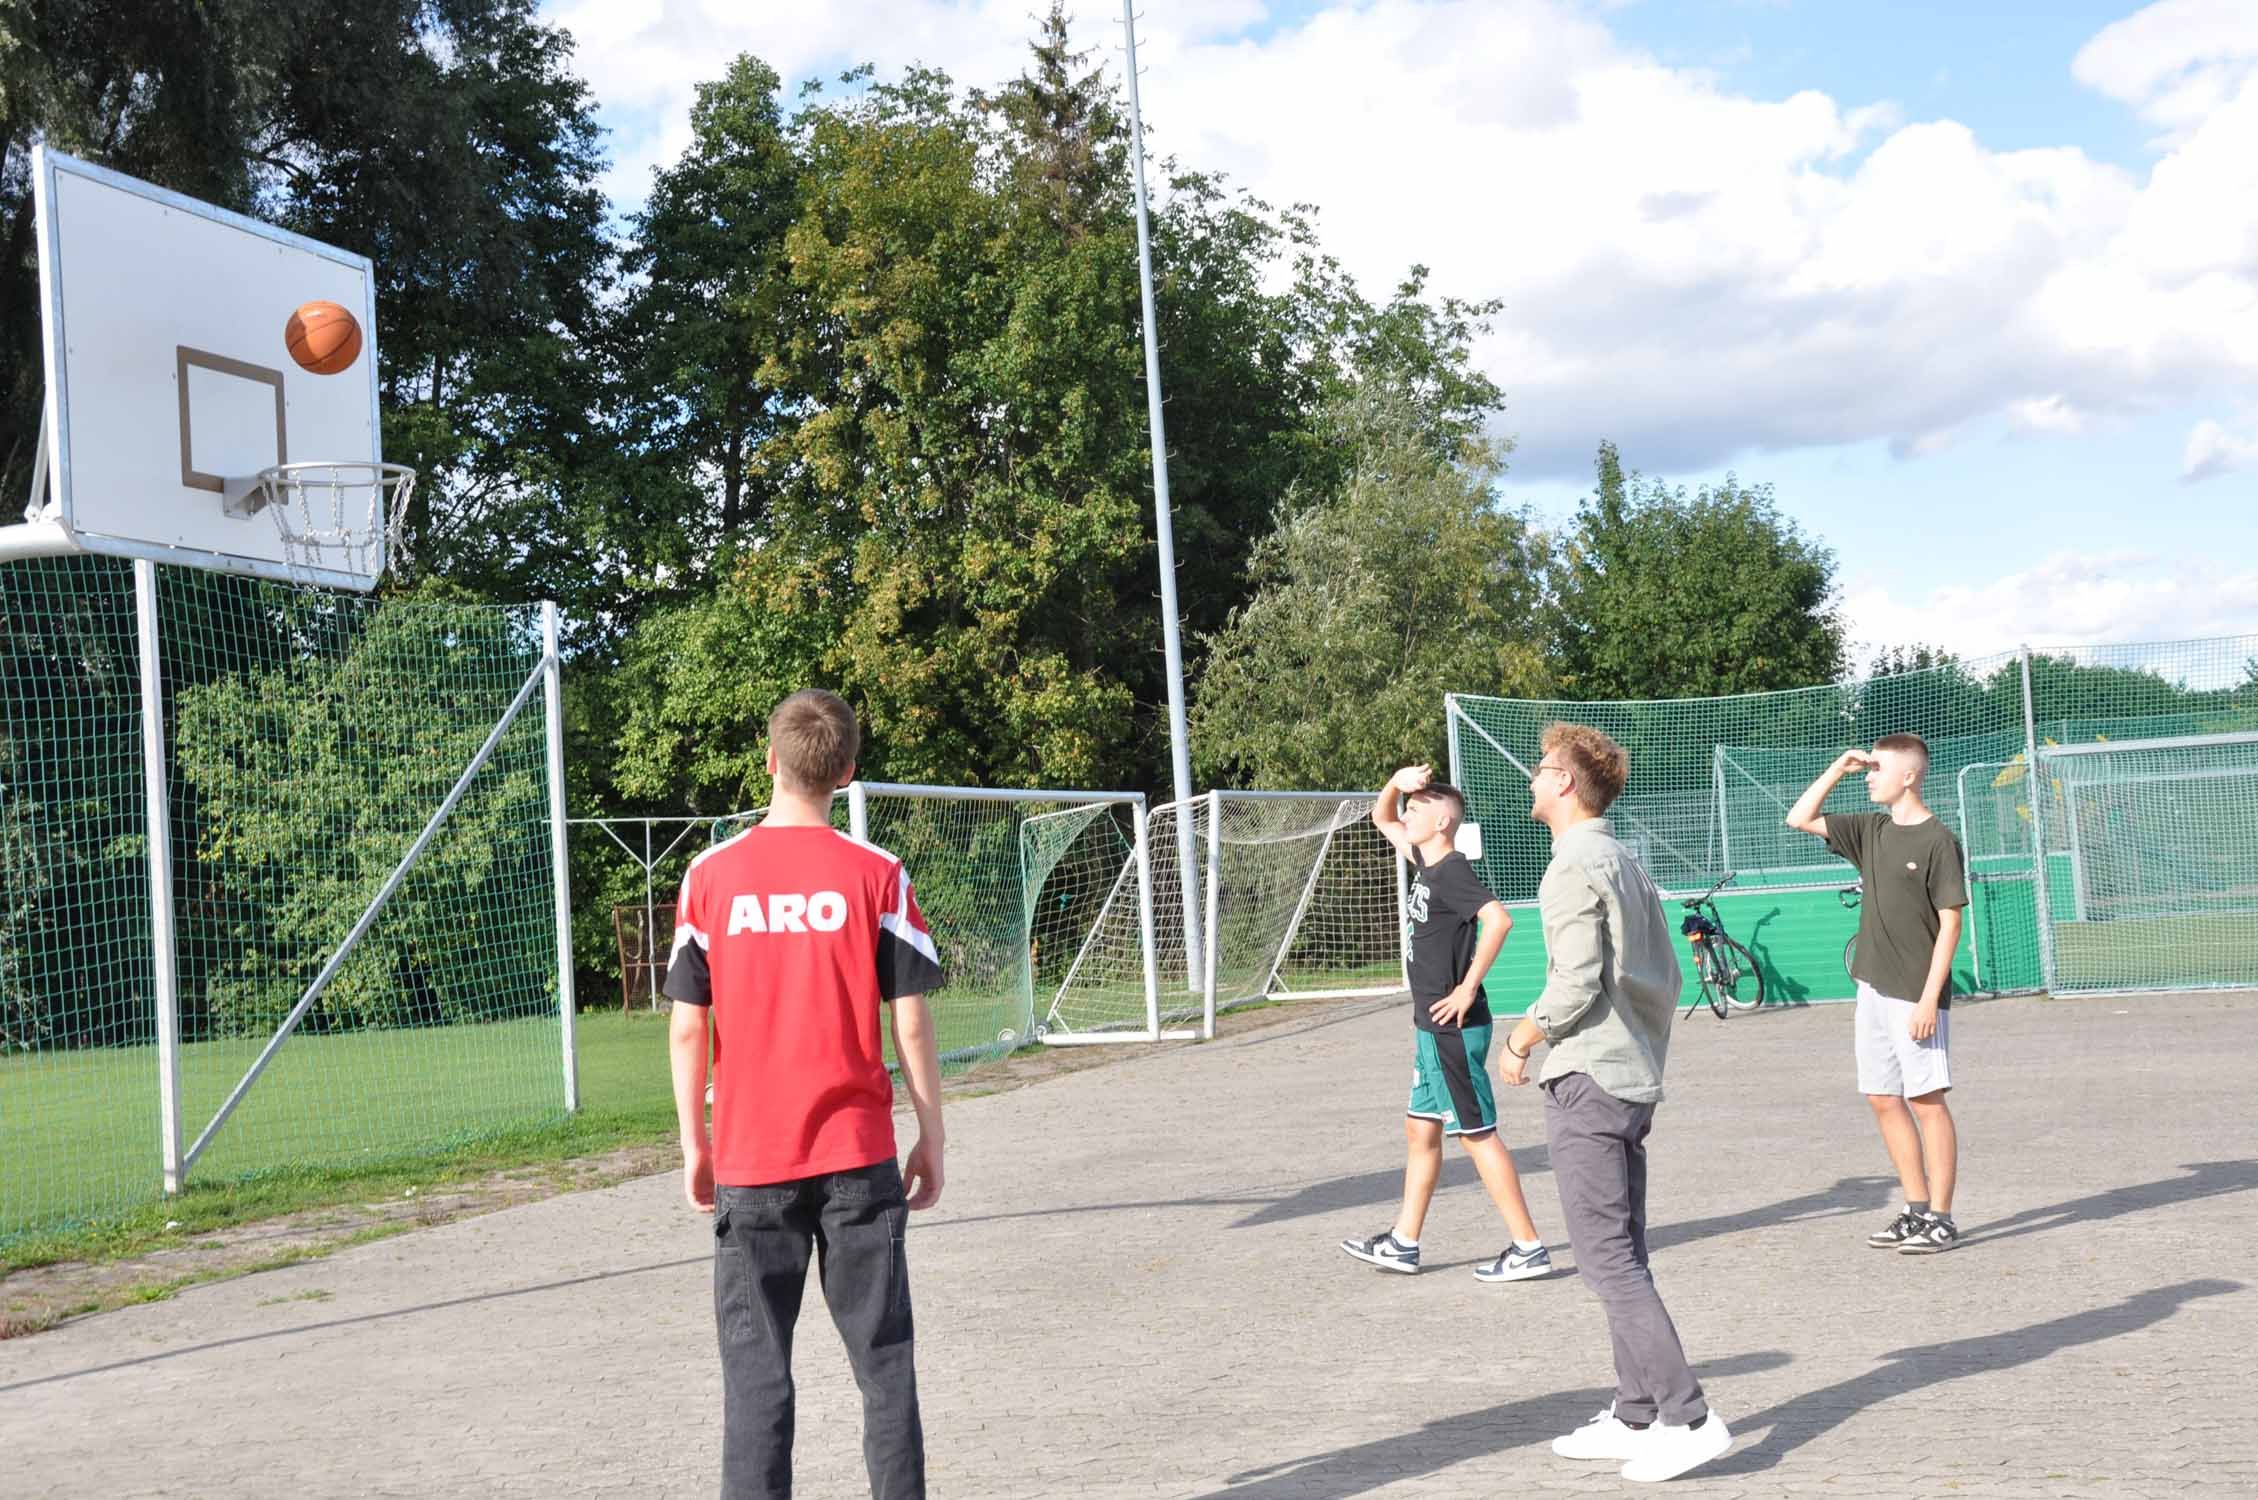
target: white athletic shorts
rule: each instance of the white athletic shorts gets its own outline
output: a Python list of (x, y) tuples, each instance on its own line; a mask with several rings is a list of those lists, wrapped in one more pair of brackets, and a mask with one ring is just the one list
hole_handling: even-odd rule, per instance
[(1855, 1042), (1859, 1088), (1862, 1093), (1913, 1098), (1951, 1087), (1948, 1050), (1951, 1011), (1939, 1009), (1935, 1033), (1925, 1041), (1914, 1041), (1908, 1031), (1917, 1004), (1886, 996), (1862, 980), (1857, 983)]

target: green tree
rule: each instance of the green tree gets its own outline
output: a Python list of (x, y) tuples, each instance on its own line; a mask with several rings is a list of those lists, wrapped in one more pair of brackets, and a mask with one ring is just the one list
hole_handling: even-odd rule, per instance
[(635, 522), (636, 485), (596, 426), (606, 366), (604, 300), (613, 255), (603, 227), (598, 126), (584, 85), (570, 73), (570, 38), (539, 20), (531, 0), (213, 0), (197, 5), (118, 6), (83, 0), (0, 0), (0, 234), (0, 488), (23, 494), (37, 430), (41, 371), (28, 149), (40, 139), (150, 181), (371, 256), (377, 271), (381, 403), (386, 455), (423, 471), (408, 531), (423, 568), (482, 591), (563, 599), (580, 628), (615, 625), (635, 599), (615, 585), (642, 540), (665, 533)]
[(1597, 462), (1597, 485), (1569, 527), (1557, 576), (1557, 658), (1564, 695), (1585, 700), (1718, 696), (1821, 684), (1839, 677), (1845, 665), (1844, 630), (1836, 599), (1834, 554), (1781, 515), (1768, 485), (1744, 486), (1733, 476), (1693, 493), (1625, 473), (1613, 444), (1602, 443)]
[(1372, 786), (1401, 764), (1444, 760), (1438, 705), (1451, 690), (1533, 696), (1544, 688), (1544, 539), (1524, 515), (1500, 508), (1494, 496), (1503, 454), (1470, 440), (1455, 459), (1436, 456), (1414, 405), (1400, 392), (1375, 392), (1333, 418), (1335, 429), (1354, 437), (1357, 465), (1339, 497), (1290, 510), (1254, 553), (1255, 594), (1211, 640), (1192, 715), (1192, 739), (1203, 774), (1216, 781), (1271, 787), (1330, 788)]
[(779, 76), (763, 62), (743, 55), (717, 81), (700, 85), (691, 115), (692, 141), (680, 160), (657, 173), (649, 200), (635, 221), (624, 268), (635, 287), (620, 317), (626, 372), (621, 397), (630, 429), (686, 503), (673, 522), (685, 544), (674, 554), (688, 566), (714, 555), (713, 540), (739, 541), (765, 517), (770, 483), (759, 461), (759, 450), (784, 430), (793, 410), (776, 388), (786, 380), (776, 333), (789, 278), (783, 236), (798, 214), (798, 167), (778, 103)]

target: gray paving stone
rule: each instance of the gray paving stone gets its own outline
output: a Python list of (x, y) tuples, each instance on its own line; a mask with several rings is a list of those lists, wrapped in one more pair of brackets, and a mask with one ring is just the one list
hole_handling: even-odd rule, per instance
[[(2227, 1496), (2258, 1493), (2241, 1394), (2258, 1328), (2258, 1113), (2250, 1105), (2258, 995), (1968, 1004), (1955, 1019), (1965, 1247), (1927, 1260), (1872, 1252), (1861, 1241), (1897, 1196), (1850, 1071), (1848, 1012), (1836, 1007), (1681, 1023), (1653, 1151), (1656, 1274), (1736, 1448), (1679, 1489), (1697, 1495)], [(936, 1496), (1242, 1497), (1266, 1500), (1624, 1492), (1611, 1467), (1560, 1463), (1545, 1445), (1605, 1402), (1610, 1379), (1603, 1319), (1574, 1276), (1495, 1289), (1471, 1280), (1501, 1232), (1465, 1160), (1452, 1158), (1426, 1236), (1428, 1272), (1387, 1277), (1350, 1263), (1333, 1243), (1386, 1226), (1398, 1191), (1406, 1019), (1391, 1003), (1307, 1010), (1285, 1024), (952, 1105), (949, 1193), (909, 1241)], [(718, 1473), (718, 1377), (711, 1339), (709, 1227), (681, 1209), (672, 1174), (459, 1222), (0, 1345), (0, 1489), (12, 1496), (665, 1496), (712, 1494)], [(800, 1494), (861, 1494), (858, 1397), (814, 1295), (800, 1347)], [(1503, 1091), (1505, 1124), (1542, 1230), (1561, 1233), (1534, 1091)]]

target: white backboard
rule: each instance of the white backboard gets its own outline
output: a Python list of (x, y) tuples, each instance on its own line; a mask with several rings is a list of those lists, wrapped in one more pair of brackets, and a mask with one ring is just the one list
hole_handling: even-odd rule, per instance
[[(44, 334), (49, 485), (45, 519), (58, 522), (84, 550), (366, 590), (382, 570), (381, 542), (369, 552), (369, 570), (292, 568), (271, 515), (231, 513), (224, 494), (272, 464), (315, 460), (371, 463), (381, 459), (377, 404), (374, 283), (370, 260), (36, 146), (33, 167)], [(295, 309), (315, 299), (335, 302), (352, 312), (362, 328), (362, 350), (349, 368), (325, 377), (300, 368), (287, 351), (284, 332)]]

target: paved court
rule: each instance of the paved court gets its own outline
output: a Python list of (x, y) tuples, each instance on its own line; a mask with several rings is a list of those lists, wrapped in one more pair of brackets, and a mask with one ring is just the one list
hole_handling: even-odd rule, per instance
[[(2258, 995), (1968, 1004), (1955, 1017), (1967, 1244), (1949, 1256), (1904, 1259), (1862, 1245), (1896, 1198), (1864, 1105), (1852, 1091), (1846, 1009), (1681, 1021), (1654, 1153), (1656, 1270), (1693, 1358), (1739, 1441), (1728, 1458), (1676, 1488), (1703, 1495), (2203, 1496), (2258, 1495), (2258, 1450), (2246, 1402), (2258, 1321)], [(1398, 1186), (1408, 1007), (1369, 1004), (1295, 1011), (1286, 1023), (952, 1105), (949, 1192), (910, 1236), (936, 1496), (1250, 1496), (1265, 1500), (1624, 1491), (1612, 1468), (1555, 1461), (1545, 1444), (1606, 1402), (1603, 1320), (1574, 1275), (1499, 1289), (1475, 1284), (1470, 1267), (1499, 1248), (1499, 1228), (1462, 1157), (1449, 1165), (1418, 1277), (1387, 1276), (1347, 1261), (1333, 1242), (1387, 1226)], [(683, 1210), (671, 1175), (507, 1210), (0, 1344), (0, 1488), (12, 1496), (643, 1496), (712, 1494), (717, 1476), (718, 1390), (709, 1305), (710, 1229)], [(801, 1342), (801, 1495), (861, 1494), (854, 1387), (812, 1289)], [(1560, 1225), (1533, 1091), (1505, 1094), (1507, 1130), (1546, 1233)]]

